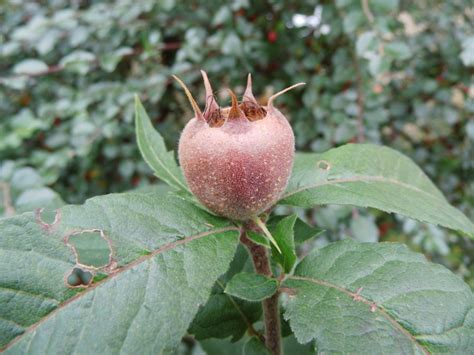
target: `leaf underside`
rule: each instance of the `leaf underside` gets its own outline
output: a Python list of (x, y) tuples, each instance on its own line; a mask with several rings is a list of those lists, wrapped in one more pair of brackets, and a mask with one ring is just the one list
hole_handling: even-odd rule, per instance
[(349, 144), (341, 147), (332, 149), (322, 154), (297, 154), (291, 179), (284, 195), (280, 203), (308, 208), (318, 205), (329, 204), (351, 205), (376, 208), (387, 212), (396, 213), (425, 222), (450, 228), (468, 235), (474, 239), (474, 224), (458, 210), (450, 205), (441, 193), (417, 165), (407, 157), (396, 151), (389, 148), (368, 144)]
[[(236, 227), (164, 191), (116, 194), (91, 199), (81, 206), (66, 206), (59, 210), (57, 224), (43, 223), (40, 213), (28, 213), (0, 221), (0, 268), (2, 272), (0, 283), (0, 348), (7, 346), (7, 353), (26, 353), (33, 351), (39, 353), (157, 353), (175, 347), (185, 333), (200, 305), (206, 302), (216, 279), (226, 271), (234, 255), (238, 240), (239, 233)], [(102, 234), (110, 248), (105, 251), (107, 264), (91, 266), (80, 265), (82, 251), (68, 242), (72, 235), (78, 240), (84, 231)], [(66, 284), (68, 276), (75, 267), (96, 275), (97, 282), (88, 287), (73, 289)]]
[(349, 240), (335, 243), (311, 253), (297, 267), (294, 274), (284, 284), (289, 294), (285, 315), (298, 340), (303, 344), (314, 340), (319, 353), (341, 352), (346, 353), (387, 353), (421, 354), (430, 352), (469, 353), (474, 347), (474, 297), (468, 285), (443, 266), (430, 263), (420, 254), (412, 252), (404, 245), (393, 243), (359, 243)]

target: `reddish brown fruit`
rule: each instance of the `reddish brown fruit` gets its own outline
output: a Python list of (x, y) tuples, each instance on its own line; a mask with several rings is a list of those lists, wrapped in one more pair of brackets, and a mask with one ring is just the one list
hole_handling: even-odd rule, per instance
[(267, 33), (267, 40), (271, 43), (273, 43), (277, 41), (278, 36), (276, 32), (275, 31), (271, 31)]
[(179, 79), (174, 77), (183, 87), (195, 112), (195, 117), (189, 121), (182, 133), (179, 144), (179, 160), (189, 187), (195, 196), (211, 211), (234, 220), (246, 220), (254, 218), (274, 204), (286, 188), (292, 167), (294, 155), (294, 134), (286, 118), (273, 105), (273, 100), (279, 95), (301, 84), (297, 84), (270, 97), (267, 107), (263, 107), (258, 104), (252, 93), (252, 82), (249, 74), (247, 88), (244, 94), (243, 101), (239, 104), (233, 92), (229, 90), (232, 101), (231, 107), (220, 108), (215, 99), (206, 73), (202, 72), (206, 90), (206, 108), (202, 113), (186, 87)]

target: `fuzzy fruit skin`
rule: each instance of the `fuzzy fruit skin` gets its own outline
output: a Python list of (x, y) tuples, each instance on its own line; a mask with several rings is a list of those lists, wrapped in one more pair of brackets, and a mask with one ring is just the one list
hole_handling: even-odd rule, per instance
[(216, 214), (235, 220), (247, 220), (258, 215), (270, 207), (280, 198), (286, 187), (291, 173), (294, 157), (295, 147), (293, 131), (286, 118), (272, 106), (264, 119), (251, 122), (247, 120), (229, 120), (221, 127), (209, 127), (205, 121), (194, 118), (188, 122), (182, 133), (179, 143), (179, 160), (189, 187), (201, 203)]

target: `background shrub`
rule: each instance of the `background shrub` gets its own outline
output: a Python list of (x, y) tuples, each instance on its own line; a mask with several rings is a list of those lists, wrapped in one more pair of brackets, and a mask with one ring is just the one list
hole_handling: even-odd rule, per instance
[[(172, 0), (148, 1), (123, 0), (114, 2), (53, 0), (41, 2), (9, 1), (0, 6), (0, 192), (4, 203), (0, 205), (0, 214), (5, 215), (46, 206), (54, 208), (64, 203), (80, 203), (91, 196), (141, 187), (155, 182), (155, 178), (140, 157), (135, 141), (133, 122), (133, 93), (139, 92), (154, 123), (171, 146), (176, 146), (180, 130), (192, 115), (182, 91), (170, 80), (170, 74), (178, 74), (203, 99), (199, 68), (208, 71), (222, 105), (229, 101), (224, 87), (233, 87), (241, 94), (247, 72), (254, 74), (255, 91), (264, 103), (269, 94), (298, 81), (306, 81), (308, 85), (279, 99), (278, 104), (289, 116), (297, 138), (297, 150), (321, 151), (350, 142), (368, 142), (388, 145), (412, 157), (448, 197), (449, 201), (473, 219), (474, 205), (474, 9), (470, 1), (339, 0), (335, 1), (208, 1), (176, 2)], [(328, 230), (316, 243), (352, 237), (361, 240), (401, 240), (456, 271), (474, 287), (474, 245), (451, 232), (402, 218), (331, 205), (306, 214), (305, 218)]]

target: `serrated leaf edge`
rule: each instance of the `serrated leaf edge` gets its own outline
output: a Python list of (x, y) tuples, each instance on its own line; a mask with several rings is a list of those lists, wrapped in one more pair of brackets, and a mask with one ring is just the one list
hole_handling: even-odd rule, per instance
[[(337, 290), (349, 296), (355, 301), (362, 302), (368, 305), (373, 312), (378, 312), (386, 319), (398, 330), (404, 335), (412, 342), (417, 346), (422, 353), (428, 355), (430, 354), (428, 350), (418, 342), (417, 338), (413, 335), (392, 317), (382, 306), (378, 305), (374, 302), (360, 295), (359, 292), (353, 292), (347, 289), (342, 287), (323, 280), (308, 277), (296, 276), (292, 276), (287, 278), (287, 280), (293, 280), (310, 282), (318, 285)], [(291, 327), (291, 320), (290, 325)]]
[(152, 258), (157, 255), (175, 248), (179, 246), (210, 235), (232, 231), (240, 232), (239, 228), (234, 226), (230, 226), (204, 232), (175, 241), (162, 246), (149, 254), (145, 255), (113, 272), (106, 278), (92, 285), (84, 291), (70, 298), (61, 304), (54, 310), (37, 322), (28, 327), (25, 332), (19, 335), (15, 338), (3, 348), (0, 348), (0, 352), (6, 351), (20, 341), (25, 336), (35, 330), (42, 324), (73, 302), (88, 293), (106, 283), (118, 275)]
[[(469, 231), (459, 229), (451, 227), (447, 228), (455, 229), (473, 238), (474, 238), (474, 224), (458, 210), (449, 204), (447, 200), (431, 194), (430, 193), (413, 186), (391, 178), (386, 178), (382, 176), (358, 175), (350, 178), (338, 178), (327, 180), (286, 192), (278, 202), (278, 204), (286, 204), (285, 200), (301, 192), (318, 188), (319, 187), (329, 185), (334, 185), (346, 183), (357, 183), (380, 182), (387, 183), (403, 187), (421, 193), (432, 199), (445, 203), (456, 212), (456, 222), (463, 226), (466, 222), (470, 224), (471, 230)], [(389, 208), (383, 208), (371, 206), (364, 206), (367, 207), (372, 207), (387, 212), (391, 212), (407, 216), (425, 223), (439, 225), (421, 218), (409, 216)]]

